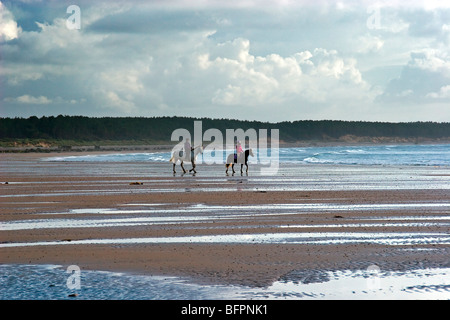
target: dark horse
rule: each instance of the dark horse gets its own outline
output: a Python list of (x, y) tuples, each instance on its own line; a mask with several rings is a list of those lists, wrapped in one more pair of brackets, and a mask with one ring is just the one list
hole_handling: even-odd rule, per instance
[(248, 172), (248, 159), (249, 155), (254, 156), (252, 149), (248, 149), (243, 153), (236, 159), (234, 158), (234, 154), (230, 154), (227, 158), (226, 167), (226, 173), (228, 173), (228, 170), (231, 165), (233, 173), (235, 173), (234, 166), (235, 163), (240, 163), (241, 165), (241, 174), (243, 171), (243, 166), (245, 163), (246, 167), (246, 172)]

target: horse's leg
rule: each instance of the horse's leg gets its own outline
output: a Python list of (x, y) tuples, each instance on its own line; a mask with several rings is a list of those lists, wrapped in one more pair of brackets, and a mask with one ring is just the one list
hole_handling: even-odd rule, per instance
[(226, 171), (224, 172), (228, 173), (229, 164), (226, 164)]
[(175, 166), (176, 166), (174, 162), (173, 164), (173, 173), (176, 173)]
[(243, 164), (241, 162), (241, 173), (243, 173)]
[(233, 173), (235, 173), (234, 166), (234, 162), (232, 165), (232, 169)]
[(181, 161), (181, 167), (184, 173), (186, 173), (186, 171), (183, 165), (183, 161)]
[(248, 173), (248, 153), (246, 153), (245, 156), (244, 162), (246, 166), (246, 173)]
[(195, 166), (196, 168), (195, 162), (191, 162), (192, 164), (192, 169), (189, 170), (189, 172), (194, 171), (192, 172), (196, 173)]

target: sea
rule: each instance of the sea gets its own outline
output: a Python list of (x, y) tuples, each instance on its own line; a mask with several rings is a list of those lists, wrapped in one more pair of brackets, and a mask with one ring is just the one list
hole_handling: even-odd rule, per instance
[[(280, 163), (299, 164), (328, 164), (351, 165), (388, 165), (427, 166), (450, 166), (450, 144), (432, 144), (428, 145), (395, 145), (339, 146), (304, 147), (253, 150), (254, 157), (249, 156), (249, 163), (267, 163), (276, 160)], [(47, 161), (84, 162), (166, 162), (171, 158), (172, 152), (155, 152), (147, 153), (121, 153), (99, 154), (49, 157), (43, 160)], [(197, 164), (225, 163), (227, 156), (234, 152), (230, 150), (214, 150), (205, 146), (204, 152), (197, 157)]]

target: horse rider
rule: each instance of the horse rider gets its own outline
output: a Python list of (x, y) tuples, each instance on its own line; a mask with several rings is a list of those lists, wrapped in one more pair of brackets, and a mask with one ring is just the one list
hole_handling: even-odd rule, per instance
[(238, 162), (238, 158), (239, 160), (241, 155), (242, 155), (243, 151), (241, 144), (241, 141), (238, 141), (236, 145), (236, 163)]
[(189, 143), (189, 138), (186, 138), (186, 140), (184, 144), (184, 150), (185, 154), (184, 154), (186, 161), (191, 161), (191, 160), (193, 157), (193, 152), (194, 148), (192, 148), (190, 142)]

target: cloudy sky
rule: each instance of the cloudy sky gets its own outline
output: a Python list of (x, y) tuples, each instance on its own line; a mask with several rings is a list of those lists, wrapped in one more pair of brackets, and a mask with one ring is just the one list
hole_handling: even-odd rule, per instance
[[(208, 0), (130, 1), (0, 0), (0, 117), (22, 117), (50, 115), (125, 116), (186, 116), (271, 121), (320, 119), (404, 122), (415, 121), (450, 122), (450, 1), (370, 1)], [(68, 10), (70, 5), (78, 5), (79, 11)]]

